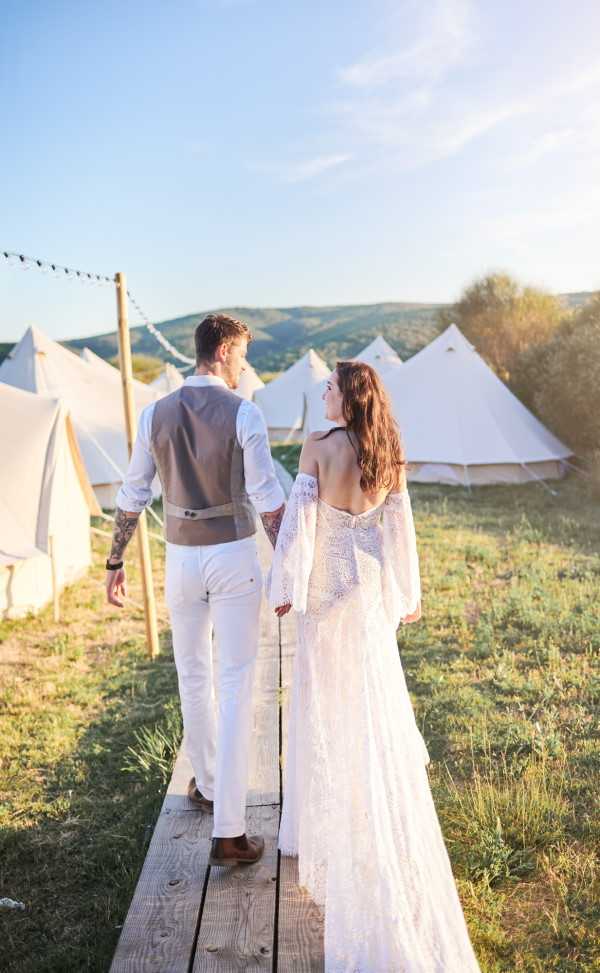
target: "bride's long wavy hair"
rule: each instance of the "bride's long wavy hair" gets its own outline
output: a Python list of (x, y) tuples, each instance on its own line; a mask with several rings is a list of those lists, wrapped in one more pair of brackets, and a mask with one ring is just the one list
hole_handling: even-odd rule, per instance
[[(350, 361), (337, 361), (336, 366), (337, 379), (342, 398), (342, 414), (348, 430), (353, 431), (358, 441), (357, 457), (361, 472), (360, 487), (365, 492), (374, 492), (380, 489), (395, 490), (400, 486), (402, 469), (406, 464), (399, 428), (394, 418), (387, 393), (375, 369), (365, 363)], [(319, 439), (325, 438), (334, 430), (330, 430)]]

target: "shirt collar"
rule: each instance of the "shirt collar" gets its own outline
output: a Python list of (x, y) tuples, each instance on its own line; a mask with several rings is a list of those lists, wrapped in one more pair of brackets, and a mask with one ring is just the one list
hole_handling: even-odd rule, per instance
[(213, 375), (202, 375), (194, 374), (185, 378), (184, 383), (186, 385), (203, 387), (204, 386), (217, 385), (229, 388), (224, 379), (219, 376)]

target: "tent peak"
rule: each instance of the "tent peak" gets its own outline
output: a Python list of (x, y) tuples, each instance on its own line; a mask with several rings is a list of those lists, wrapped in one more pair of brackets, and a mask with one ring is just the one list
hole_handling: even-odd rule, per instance
[(361, 361), (371, 365), (397, 365), (402, 363), (402, 360), (394, 349), (380, 333), (372, 341), (355, 356), (352, 360), (357, 361)]
[(51, 339), (38, 327), (34, 325), (29, 325), (26, 329), (22, 337), (13, 350), (14, 351), (20, 343), (30, 344), (33, 350), (37, 353), (45, 353), (48, 347), (48, 344)]
[(446, 347), (446, 350), (456, 350), (462, 348), (474, 351), (474, 347), (463, 334), (459, 327), (455, 323), (451, 323), (441, 334), (439, 338)]

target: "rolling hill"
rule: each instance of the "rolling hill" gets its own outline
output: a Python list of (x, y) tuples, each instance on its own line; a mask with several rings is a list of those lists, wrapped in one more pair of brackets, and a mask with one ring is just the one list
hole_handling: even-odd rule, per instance
[[(232, 307), (220, 309), (244, 320), (254, 335), (248, 351), (249, 360), (259, 372), (278, 371), (287, 367), (312, 346), (332, 367), (336, 358), (353, 356), (377, 334), (381, 332), (404, 359), (416, 352), (436, 335), (435, 313), (442, 305), (388, 303), (384, 304), (350, 306), (273, 308)], [(208, 312), (204, 311), (157, 323), (158, 330), (182, 353), (194, 357), (193, 336), (196, 326)], [(117, 334), (113, 333), (66, 342), (73, 350), (87, 346), (104, 358), (110, 358), (117, 353)], [(133, 353), (149, 354), (168, 359), (167, 355), (144, 326), (130, 329)]]
[[(338, 358), (352, 357), (378, 334), (382, 334), (403, 359), (409, 357), (430, 341), (439, 331), (436, 321), (436, 312), (448, 305), (419, 303), (389, 303), (363, 305), (305, 306), (282, 308), (231, 307), (219, 309), (247, 321), (254, 337), (249, 347), (248, 359), (260, 373), (277, 372), (287, 368), (312, 346), (332, 368)], [(156, 322), (158, 329), (179, 351), (193, 358), (193, 334), (196, 326), (208, 312), (204, 310), (177, 318)], [(108, 361), (117, 354), (117, 333), (112, 331), (104, 334), (62, 342), (65, 346), (77, 351), (86, 346)], [(130, 321), (132, 350), (135, 354), (148, 355), (165, 360), (171, 360), (161, 346), (143, 325), (135, 326)], [(592, 291), (558, 295), (566, 307), (576, 308), (590, 299)], [(10, 351), (12, 343), (0, 344), (0, 361)]]

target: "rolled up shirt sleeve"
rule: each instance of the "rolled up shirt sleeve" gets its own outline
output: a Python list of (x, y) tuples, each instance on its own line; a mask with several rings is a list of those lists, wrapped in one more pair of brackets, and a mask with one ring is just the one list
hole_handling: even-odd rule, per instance
[(276, 474), (270, 449), (267, 429), (263, 414), (255, 403), (244, 399), (238, 410), (236, 425), (237, 438), (243, 450), (244, 471), (246, 490), (251, 501), (259, 514), (273, 511), (285, 504), (285, 494)]
[(156, 473), (156, 467), (150, 446), (150, 435), (154, 403), (150, 403), (140, 414), (138, 429), (125, 479), (117, 494), (116, 501), (116, 506), (125, 511), (141, 513), (152, 500), (152, 483)]

